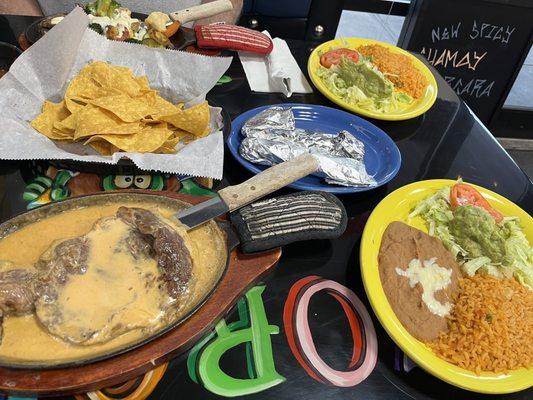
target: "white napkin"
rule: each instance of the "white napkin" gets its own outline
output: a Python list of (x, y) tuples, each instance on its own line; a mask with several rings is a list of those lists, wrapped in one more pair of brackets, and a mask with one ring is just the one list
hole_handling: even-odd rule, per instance
[[(280, 92), (289, 97), (294, 93), (313, 93), (312, 89), (291, 53), (289, 48), (285, 40), (278, 38), (273, 38), (273, 51), (267, 56), (260, 55), (243, 52), (239, 52), (239, 56), (249, 84), (252, 91), (259, 92)], [(267, 31), (262, 32), (270, 37)]]

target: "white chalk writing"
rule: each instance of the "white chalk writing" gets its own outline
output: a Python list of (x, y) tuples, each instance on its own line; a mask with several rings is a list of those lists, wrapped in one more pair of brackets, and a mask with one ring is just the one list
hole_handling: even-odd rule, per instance
[(459, 77), (449, 76), (444, 76), (445, 81), (447, 82), (458, 95), (467, 95), (472, 96), (476, 98), (480, 98), (484, 96), (489, 97), (492, 89), (496, 81), (490, 81), (483, 79), (473, 78), (467, 81), (467, 80)]
[(501, 26), (485, 23), (478, 24), (477, 20), (474, 20), (471, 31), (469, 36), (472, 40), (479, 39), (489, 39), (493, 41), (499, 41), (502, 43), (507, 44), (509, 41), (512, 34), (516, 29), (516, 27), (506, 26)]
[(448, 40), (452, 38), (458, 38), (459, 29), (461, 25), (461, 22), (458, 22), (456, 26), (452, 24), (450, 27), (437, 27), (433, 28), (431, 34), (431, 38), (433, 43), (443, 40)]
[(455, 68), (466, 67), (471, 70), (475, 71), (479, 63), (487, 54), (487, 52), (479, 53), (476, 51), (469, 51), (463, 54), (458, 51), (454, 51), (447, 49), (440, 49), (428, 48), (422, 47), (421, 54), (426, 56), (428, 62), (434, 66), (442, 65), (445, 69), (449, 66)]

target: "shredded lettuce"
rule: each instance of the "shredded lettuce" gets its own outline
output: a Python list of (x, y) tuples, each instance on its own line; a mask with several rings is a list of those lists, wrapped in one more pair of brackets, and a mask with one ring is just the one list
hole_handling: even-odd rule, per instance
[(442, 241), (444, 246), (453, 254), (461, 266), (462, 270), (466, 275), (471, 276), (477, 273), (483, 273), (502, 278), (514, 278), (524, 286), (533, 290), (533, 248), (529, 243), (520, 225), (519, 217), (505, 217), (502, 223), (497, 225), (498, 235), (504, 237), (504, 249), (505, 253), (502, 262), (496, 262), (486, 255), (475, 257), (469, 253), (457, 243), (457, 238), (449, 231), (450, 223), (455, 217), (450, 205), (450, 195), (451, 187), (444, 187), (432, 195), (417, 203), (407, 218), (411, 219), (419, 215), (424, 219), (430, 235), (437, 237)]
[[(475, 275), (481, 268), (491, 264), (491, 259), (485, 256), (481, 256), (470, 260), (465, 262), (462, 267), (463, 271), (470, 277)], [(495, 271), (499, 277), (504, 277), (497, 269)]]
[(525, 235), (520, 226), (519, 218), (515, 217), (505, 218), (503, 222), (504, 227), (508, 230), (509, 234), (505, 244), (506, 255), (504, 263), (512, 270), (514, 278), (518, 280), (523, 285), (533, 289), (533, 248), (529, 243)]

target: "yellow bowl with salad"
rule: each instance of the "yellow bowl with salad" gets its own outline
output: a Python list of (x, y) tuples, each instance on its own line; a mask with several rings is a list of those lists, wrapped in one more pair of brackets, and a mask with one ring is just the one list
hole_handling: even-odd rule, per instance
[(313, 83), (325, 96), (335, 103), (348, 110), (367, 117), (384, 120), (403, 120), (416, 117), (427, 111), (435, 102), (438, 90), (434, 76), (424, 63), (406, 51), (390, 44), (370, 39), (358, 38), (342, 38), (325, 42), (314, 50), (308, 59), (308, 72)]

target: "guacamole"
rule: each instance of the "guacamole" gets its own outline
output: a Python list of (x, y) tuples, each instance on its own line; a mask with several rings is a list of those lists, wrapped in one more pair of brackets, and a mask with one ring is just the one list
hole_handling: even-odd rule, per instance
[(337, 74), (345, 82), (347, 86), (355, 86), (362, 90), (366, 96), (370, 97), (376, 100), (382, 100), (391, 97), (393, 92), (393, 84), (388, 80), (378, 71), (372, 68), (368, 63), (362, 62), (356, 63), (345, 57), (343, 57), (338, 67)]
[(496, 223), (493, 217), (480, 207), (470, 206), (461, 206), (453, 210), (453, 218), (450, 222), (449, 228), (451, 233), (454, 237), (457, 244), (463, 248), (469, 255), (472, 258), (487, 256), (495, 263), (500, 263), (504, 261), (505, 255), (505, 246), (506, 238), (504, 232)]
[(506, 215), (499, 224), (484, 208), (468, 205), (451, 207), (451, 186), (446, 186), (425, 199), (417, 203), (409, 215), (409, 219), (419, 216), (424, 218), (430, 235), (438, 237), (459, 262), (462, 270), (466, 275), (471, 276), (479, 272), (502, 278), (514, 277), (523, 285), (533, 290), (533, 248), (530, 244), (521, 224), (520, 218)]

